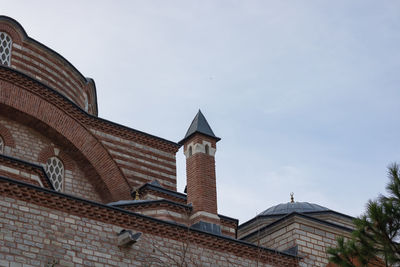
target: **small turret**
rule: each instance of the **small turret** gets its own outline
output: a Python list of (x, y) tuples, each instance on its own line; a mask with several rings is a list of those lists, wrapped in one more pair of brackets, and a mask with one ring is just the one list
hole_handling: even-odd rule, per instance
[(183, 140), (178, 143), (184, 144), (184, 153), (186, 157), (187, 187), (187, 198), (188, 204), (192, 204), (193, 208), (193, 215), (191, 216), (192, 224), (204, 230), (215, 232), (220, 232), (219, 222), (219, 218), (217, 214), (217, 199), (216, 182), (215, 163), (216, 143), (221, 139), (216, 137), (200, 109), (192, 122)]

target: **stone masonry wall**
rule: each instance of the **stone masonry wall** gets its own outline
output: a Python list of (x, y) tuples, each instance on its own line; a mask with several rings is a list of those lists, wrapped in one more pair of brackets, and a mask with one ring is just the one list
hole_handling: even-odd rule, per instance
[[(251, 220), (240, 225), (240, 228), (238, 232), (238, 238), (241, 239), (254, 232), (258, 229), (260, 229), (278, 220), (284, 216), (282, 215), (278, 216), (275, 216), (271, 218), (269, 218), (255, 217), (255, 218)], [(247, 238), (243, 239), (247, 241)], [(253, 223), (253, 220), (254, 220), (255, 223)]]
[[(283, 227), (280, 227), (271, 232), (270, 232), (265, 236), (260, 239), (260, 245), (263, 246), (273, 248), (279, 250), (285, 250), (290, 248), (296, 245), (296, 240), (298, 237), (298, 233), (296, 236), (296, 230), (297, 224), (290, 224), (288, 225), (283, 225)], [(252, 237), (258, 239), (257, 236)], [(255, 242), (254, 240), (253, 243)]]
[(7, 197), (0, 195), (0, 266), (45, 266), (49, 262), (57, 262), (57, 266), (94, 266), (98, 267), (109, 266), (177, 266), (177, 261), (185, 260), (191, 266), (295, 266), (298, 265), (282, 258), (278, 255), (274, 256), (276, 264), (262, 264), (250, 259), (236, 256), (227, 251), (223, 252), (196, 245), (182, 239), (178, 241), (170, 238), (144, 233), (139, 241), (130, 248), (122, 248), (117, 246), (117, 234), (122, 228), (118, 226), (79, 216), (71, 215), (67, 213)]
[(333, 230), (332, 228), (321, 225), (313, 224), (309, 222), (303, 222), (298, 220), (298, 221), (287, 225), (270, 232), (264, 237), (260, 239), (260, 245), (280, 250), (285, 250), (297, 245), (298, 247), (298, 255), (305, 258), (300, 263), (301, 266), (326, 266), (328, 263), (328, 257), (325, 250), (329, 247), (334, 247), (336, 244), (336, 239), (340, 233), (341, 236), (349, 236), (348, 232), (337, 230)]
[(297, 239), (296, 242), (299, 247), (299, 255), (304, 255), (305, 259), (302, 266), (326, 266), (328, 263), (328, 257), (325, 250), (329, 247), (334, 247), (336, 244), (336, 239), (339, 235), (343, 236), (347, 236), (350, 234), (343, 231), (337, 231), (333, 232), (331, 228), (320, 225), (318, 226), (304, 223), (296, 224), (295, 233)]

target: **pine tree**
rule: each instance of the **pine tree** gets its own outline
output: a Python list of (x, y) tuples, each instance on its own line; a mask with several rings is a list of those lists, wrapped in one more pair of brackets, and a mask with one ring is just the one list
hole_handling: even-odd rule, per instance
[(400, 266), (400, 172), (399, 165), (395, 163), (388, 166), (388, 172), (389, 182), (386, 187), (388, 196), (381, 195), (378, 199), (368, 201), (366, 212), (361, 217), (354, 219), (355, 229), (351, 238), (347, 240), (340, 238), (337, 241), (337, 247), (326, 250), (330, 256), (330, 262), (346, 267), (365, 266)]

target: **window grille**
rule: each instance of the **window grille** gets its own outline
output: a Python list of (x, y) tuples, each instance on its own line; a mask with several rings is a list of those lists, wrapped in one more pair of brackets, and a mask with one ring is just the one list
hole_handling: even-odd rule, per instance
[(64, 172), (64, 166), (60, 159), (56, 157), (52, 157), (47, 160), (46, 167), (46, 172), (56, 191), (62, 192), (63, 188)]
[(9, 66), (10, 65), (11, 51), (12, 44), (12, 40), (10, 36), (4, 32), (0, 32), (0, 64)]

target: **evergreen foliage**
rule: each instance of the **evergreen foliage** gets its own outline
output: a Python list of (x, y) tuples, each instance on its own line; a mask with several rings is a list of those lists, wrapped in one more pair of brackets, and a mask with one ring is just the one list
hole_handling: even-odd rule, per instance
[(355, 229), (351, 238), (346, 240), (342, 237), (337, 239), (337, 247), (333, 248), (328, 248), (327, 252), (330, 256), (329, 261), (338, 265), (346, 267), (365, 266), (400, 266), (400, 173), (399, 164), (393, 163), (388, 168), (388, 172), (389, 182), (386, 187), (387, 192), (387, 196), (381, 195), (377, 200), (370, 200), (367, 204), (366, 212), (361, 217), (354, 219)]

